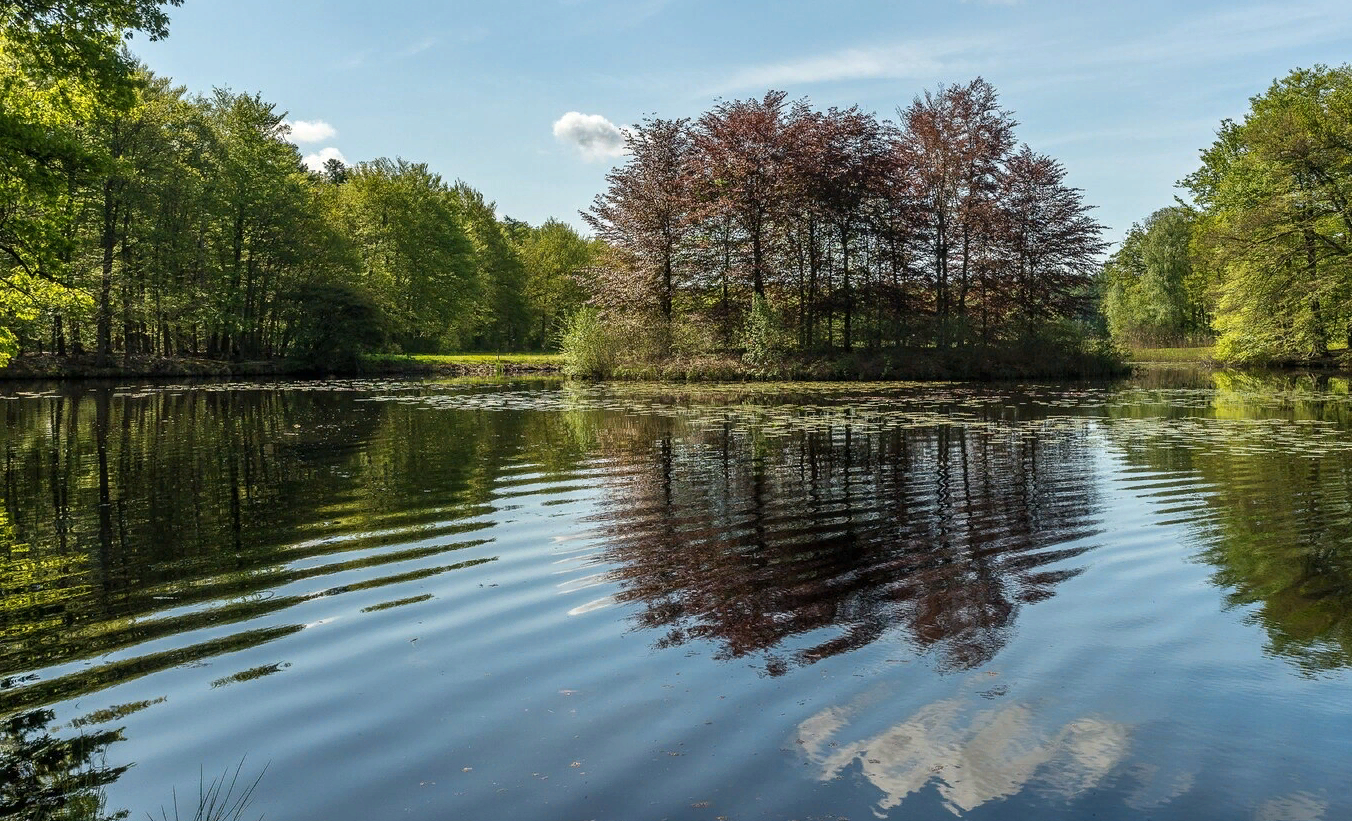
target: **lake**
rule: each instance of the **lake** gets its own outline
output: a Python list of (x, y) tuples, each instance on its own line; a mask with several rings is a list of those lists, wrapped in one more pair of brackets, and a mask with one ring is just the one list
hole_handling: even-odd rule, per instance
[(255, 788), (245, 819), (867, 819), (1338, 819), (1352, 817), (1352, 404), (1345, 380), (1150, 369), (1128, 383), (1093, 385), (778, 384), (695, 387), (482, 380), (3, 386), (0, 479), (0, 817), (160, 817), (191, 816), (200, 787), (225, 774)]

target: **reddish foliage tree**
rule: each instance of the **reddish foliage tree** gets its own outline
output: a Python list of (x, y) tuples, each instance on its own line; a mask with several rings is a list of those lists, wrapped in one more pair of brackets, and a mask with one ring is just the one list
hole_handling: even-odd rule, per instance
[(1009, 295), (1024, 331), (1031, 332), (1039, 322), (1081, 311), (1100, 258), (1108, 245), (1100, 238), (1104, 227), (1087, 215), (1091, 208), (1083, 203), (1081, 190), (1065, 185), (1065, 169), (1059, 162), (1024, 145), (1009, 161), (1002, 178), (1002, 224), (1003, 268), (1009, 277)]
[(937, 94), (928, 93), (916, 98), (907, 110), (900, 112), (905, 129), (901, 148), (926, 205), (934, 301), (933, 309), (939, 320), (940, 346), (948, 344), (947, 319), (953, 314), (966, 316), (975, 258), (991, 238), (988, 230), (1001, 167), (1015, 144), (1014, 129), (1017, 124), (1010, 113), (999, 108), (995, 88), (979, 77), (965, 86), (941, 86)]
[(688, 240), (694, 224), (690, 184), (692, 136), (688, 119), (667, 120), (650, 118), (630, 129), (626, 136), (630, 162), (607, 173), (608, 188), (582, 216), (618, 257), (600, 273), (599, 301), (609, 305), (648, 306), (655, 302), (662, 315), (669, 320), (688, 250)]
[(750, 244), (750, 277), (754, 294), (764, 297), (767, 274), (767, 243), (775, 216), (783, 210), (787, 184), (787, 131), (784, 113), (786, 93), (771, 90), (761, 100), (724, 101), (700, 118), (694, 139), (695, 152), (693, 157), (698, 189), (713, 210), (727, 212)]
[(583, 217), (615, 251), (612, 270), (596, 281), (598, 303), (654, 306), (671, 318), (678, 300), (684, 309), (712, 319), (724, 344), (736, 347), (742, 314), (754, 299), (765, 298), (786, 326), (796, 322), (798, 347), (809, 349), (821, 344), (953, 347), (1026, 335), (1052, 319), (1076, 316), (1092, 268), (1103, 249), (1100, 225), (1089, 217), (1078, 190), (1065, 186), (1065, 169), (1048, 157), (1015, 147), (1015, 121), (988, 82), (980, 79), (917, 96), (895, 125), (854, 107), (817, 112), (804, 100), (787, 106), (785, 93), (773, 90), (759, 99), (722, 102), (696, 121), (648, 119), (629, 133), (630, 160), (607, 176), (609, 188)]

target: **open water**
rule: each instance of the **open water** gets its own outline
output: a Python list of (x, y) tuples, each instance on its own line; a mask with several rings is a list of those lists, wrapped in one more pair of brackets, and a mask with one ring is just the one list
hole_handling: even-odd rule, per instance
[(6, 386), (0, 399), (0, 818), (96, 817), (192, 814), (200, 785), (238, 773), (235, 793), (257, 782), (245, 819), (615, 819), (1230, 819), (1330, 821), (1352, 817), (1352, 405), (1346, 381), (1158, 371), (1116, 385), (928, 385), (570, 386), (548, 381), (332, 382)]

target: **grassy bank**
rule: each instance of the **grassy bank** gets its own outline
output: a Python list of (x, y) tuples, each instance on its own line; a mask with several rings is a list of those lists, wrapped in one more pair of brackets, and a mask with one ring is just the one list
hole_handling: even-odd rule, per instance
[(208, 359), (152, 357), (148, 356), (116, 357), (110, 362), (101, 362), (94, 356), (71, 356), (35, 355), (16, 357), (0, 370), (0, 379), (102, 379), (135, 377), (168, 378), (178, 377), (221, 378), (243, 376), (283, 376), (303, 372), (303, 368), (281, 360), (240, 362), (228, 362)]
[(969, 348), (941, 351), (934, 349), (895, 349), (820, 355), (791, 355), (763, 365), (751, 364), (733, 355), (678, 356), (655, 362), (619, 362), (607, 373), (592, 375), (617, 379), (663, 381), (964, 381), (984, 381), (1106, 378), (1129, 375), (1132, 368), (1123, 360), (1107, 352), (1027, 351), (993, 348)]
[(556, 354), (456, 354), (452, 355), (377, 355), (366, 357), (354, 368), (331, 368), (287, 360), (274, 360), (234, 362), (184, 357), (118, 357), (102, 364), (93, 356), (67, 356), (40, 355), (16, 357), (0, 370), (0, 379), (207, 378), (259, 377), (442, 375), (451, 376), (559, 372), (562, 367), (562, 358)]
[(1197, 347), (1133, 348), (1128, 350), (1129, 361), (1136, 365), (1177, 365), (1207, 368), (1235, 367), (1240, 369), (1333, 371), (1352, 372), (1352, 353), (1348, 349), (1345, 342), (1339, 341), (1329, 345), (1329, 353), (1323, 357), (1268, 361), (1247, 364), (1222, 362), (1216, 358), (1214, 346)]
[(367, 357), (363, 365), (364, 372), (398, 374), (486, 375), (503, 374), (556, 373), (563, 369), (564, 361), (562, 355), (551, 353), (470, 353), (461, 354), (372, 355)]
[(1212, 366), (1216, 364), (1213, 358), (1214, 347), (1210, 346), (1200, 347), (1133, 348), (1128, 350), (1129, 361), (1135, 364), (1156, 364), (1160, 363), (1175, 364), (1195, 364), (1199, 366)]
[[(748, 363), (734, 353), (675, 356), (657, 361), (617, 361), (592, 377), (675, 382), (713, 381), (1002, 380), (1103, 378), (1126, 375), (1131, 367), (1109, 353), (1018, 348), (976, 347), (943, 351), (922, 348), (809, 355), (784, 355), (765, 364)], [(16, 358), (0, 371), (0, 379), (206, 378), (344, 376), (487, 376), (561, 373), (566, 367), (562, 354), (516, 353), (506, 354), (378, 355), (365, 356), (355, 369), (333, 369), (282, 360), (239, 362), (186, 358), (133, 357), (102, 365), (93, 357), (24, 356)]]

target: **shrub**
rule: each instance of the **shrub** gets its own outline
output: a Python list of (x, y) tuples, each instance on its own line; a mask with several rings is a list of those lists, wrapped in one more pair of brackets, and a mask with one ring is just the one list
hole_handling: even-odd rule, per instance
[(560, 339), (560, 346), (564, 359), (564, 373), (570, 377), (604, 379), (611, 375), (619, 361), (620, 335), (614, 332), (595, 308), (584, 306), (572, 315), (565, 324)]
[(791, 344), (791, 340), (780, 318), (764, 296), (756, 294), (745, 323), (743, 335), (744, 352), (743, 358), (747, 363), (760, 367), (771, 365), (780, 361)]

